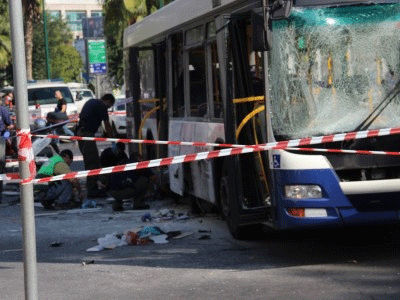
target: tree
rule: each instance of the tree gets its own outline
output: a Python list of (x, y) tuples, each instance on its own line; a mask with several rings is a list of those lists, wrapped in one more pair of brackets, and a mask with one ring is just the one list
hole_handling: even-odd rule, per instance
[(27, 74), (27, 79), (32, 81), (33, 77), (32, 64), (33, 42), (33, 30), (34, 24), (40, 16), (40, 8), (43, 0), (22, 0), (23, 10), (24, 10), (25, 26), (25, 43)]
[(173, 1), (174, 0), (105, 0), (103, 4), (104, 18), (104, 32), (106, 37), (107, 47), (108, 69), (110, 76), (114, 79), (117, 84), (122, 85), (124, 81), (123, 77), (124, 73), (123, 68), (123, 34), (125, 29), (130, 25), (141, 20), (148, 15), (157, 10), (160, 6), (165, 5)]
[(8, 0), (0, 0), (0, 56), (0, 69), (5, 69), (9, 65), (11, 58), (11, 49), (10, 28), (10, 23), (8, 5)]
[[(48, 26), (48, 37), (49, 55), (51, 74), (53, 78), (62, 78), (66, 81), (74, 81), (78, 79), (83, 67), (83, 63), (79, 53), (72, 45), (73, 35), (65, 22), (60, 19), (51, 19), (47, 14)], [(33, 61), (33, 78), (38, 79), (46, 79), (46, 73), (45, 48), (44, 32), (42, 22), (39, 22), (34, 25), (34, 45), (32, 61)], [(63, 54), (63, 58), (59, 56)]]
[(58, 45), (52, 52), (51, 68), (52, 72), (54, 78), (62, 78), (65, 82), (78, 81), (80, 75), (83, 67), (83, 63), (80, 55), (78, 51), (71, 45)]

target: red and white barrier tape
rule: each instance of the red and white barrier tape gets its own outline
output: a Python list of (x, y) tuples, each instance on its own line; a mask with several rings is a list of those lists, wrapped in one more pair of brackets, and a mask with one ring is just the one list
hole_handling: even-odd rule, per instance
[(17, 131), (18, 143), (18, 160), (21, 161), (25, 161), (28, 163), (29, 167), (29, 177), (22, 180), (21, 184), (31, 183), (34, 178), (36, 175), (36, 165), (34, 159), (34, 154), (33, 152), (31, 138), (31, 134), (29, 129), (21, 129)]
[(251, 145), (225, 144), (214, 143), (198, 142), (166, 141), (132, 139), (103, 138), (95, 137), (66, 136), (50, 135), (33, 135), (39, 137), (43, 137), (55, 139), (62, 139), (91, 141), (104, 142), (110, 142), (133, 143), (171, 145), (185, 146), (206, 147), (240, 148), (267, 147), (269, 150), (269, 147), (273, 147), (277, 149), (282, 149), (301, 146), (350, 140), (398, 134), (400, 133), (400, 127), (396, 128), (390, 128), (375, 130), (371, 130), (355, 132), (343, 133), (325, 136), (313, 137), (277, 142), (267, 143), (269, 144)]
[[(78, 172), (73, 172), (67, 174), (33, 180), (33, 183), (43, 183), (74, 178), (78, 178), (119, 172), (140, 169), (163, 166), (180, 163), (226, 156), (265, 150), (265, 147), (255, 147), (251, 148), (243, 149), (238, 148), (234, 149), (226, 149), (179, 156), (142, 162), (116, 166), (107, 168)], [(359, 150), (328, 149), (310, 148), (286, 148), (286, 150), (295, 150), (307, 152), (317, 152), (340, 153), (364, 155), (379, 155), (400, 156), (400, 152), (379, 151)], [(9, 173), (7, 174), (0, 174), (0, 180), (20, 182), (18, 173)]]
[[(79, 172), (74, 172), (67, 174), (33, 180), (34, 183), (41, 183), (76, 178), (86, 177), (132, 170), (164, 166), (181, 163), (240, 154), (275, 149), (285, 149), (314, 144), (326, 143), (340, 141), (352, 140), (371, 137), (391, 135), (400, 133), (400, 128), (390, 128), (386, 129), (362, 131), (326, 136), (315, 137), (271, 143), (260, 145), (235, 145), (197, 142), (179, 142), (157, 141), (141, 140), (119, 139), (97, 138), (91, 138), (60, 136), (44, 136), (52, 138), (66, 138), (78, 140), (108, 141), (135, 142), (142, 141), (142, 143), (157, 144), (182, 145), (201, 146), (235, 147), (224, 149), (190, 154), (148, 161), (116, 166), (107, 168), (97, 169)], [(362, 150), (344, 150), (322, 149), (321, 150), (334, 152), (341, 151), (352, 151), (362, 153)], [(381, 151), (367, 151), (363, 154), (386, 154), (389, 152)]]

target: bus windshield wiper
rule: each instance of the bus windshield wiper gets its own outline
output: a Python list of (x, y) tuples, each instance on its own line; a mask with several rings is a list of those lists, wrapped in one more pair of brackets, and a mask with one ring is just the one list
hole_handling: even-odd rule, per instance
[(396, 83), (394, 87), (390, 90), (384, 98), (367, 117), (356, 127), (354, 131), (363, 131), (369, 128), (369, 127), (376, 119), (382, 112), (393, 100), (400, 92), (400, 78)]

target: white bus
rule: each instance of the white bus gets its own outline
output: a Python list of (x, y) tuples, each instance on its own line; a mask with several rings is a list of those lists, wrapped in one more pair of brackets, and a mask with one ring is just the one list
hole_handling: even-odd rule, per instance
[[(249, 145), (347, 132), (400, 126), (399, 76), (400, 72), (400, 5), (399, 1), (273, 0), (176, 0), (160, 10), (126, 29), (124, 36), (126, 75), (126, 97), (134, 99), (127, 107), (127, 134), (134, 138), (243, 144)], [(400, 159), (388, 156), (306, 152), (296, 150), (276, 150), (169, 166), (170, 190), (181, 195), (187, 194), (219, 207), (233, 236), (241, 239), (252, 224), (264, 224), (277, 229), (338, 226), (355, 224), (398, 223), (400, 218)], [(350, 142), (322, 143), (315, 148), (385, 150), (400, 151), (399, 139), (396, 135)], [(184, 146), (158, 146), (139, 146), (147, 159), (179, 155), (209, 150)]]

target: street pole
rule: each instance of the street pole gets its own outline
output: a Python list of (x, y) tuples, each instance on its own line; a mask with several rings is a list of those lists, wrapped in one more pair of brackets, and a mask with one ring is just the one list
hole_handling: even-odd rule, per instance
[[(11, 0), (9, 4), (10, 24), (13, 61), (13, 68), (14, 90), (16, 102), (17, 124), (17, 128), (23, 130), (29, 130), (28, 111), (27, 78), (23, 23), (22, 4), (21, 0)], [(36, 248), (36, 242), (33, 195), (33, 184), (29, 183), (20, 186), (21, 194), (22, 224), (23, 233), (24, 267), (25, 299), (30, 300), (38, 300), (37, 289), (37, 271)], [(29, 165), (27, 161), (19, 161), (20, 179), (26, 179), (30, 177)]]
[(47, 16), (45, 6), (45, 0), (42, 0), (43, 8), (43, 14), (44, 30), (45, 48), (46, 69), (47, 80), (48, 79), (52, 78), (51, 77), (49, 61), (49, 48), (48, 41), (47, 22)]

